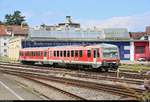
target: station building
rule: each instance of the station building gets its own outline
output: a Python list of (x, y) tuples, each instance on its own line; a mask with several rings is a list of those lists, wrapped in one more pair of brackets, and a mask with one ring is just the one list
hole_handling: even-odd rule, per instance
[[(149, 32), (150, 32), (148, 27), (147, 27), (145, 32), (127, 32), (129, 31), (125, 28), (116, 28), (100, 29), (102, 30), (96, 29), (88, 29), (84, 30), (80, 28), (80, 24), (71, 22), (70, 19), (70, 17), (66, 17), (66, 23), (61, 23), (56, 26), (48, 26), (36, 28), (30, 28), (28, 31), (28, 37), (25, 39), (14, 39), (10, 40), (9, 45), (10, 46), (14, 45), (13, 46), (13, 48), (18, 48), (17, 50), (11, 50), (11, 54), (12, 52), (14, 54), (13, 58), (17, 60), (18, 58), (19, 53), (19, 49), (23, 48), (36, 47), (43, 47), (71, 45), (85, 45), (92, 44), (107, 43), (117, 45), (119, 49), (120, 57), (121, 60), (131, 61), (135, 61), (142, 57), (145, 57), (143, 58), (150, 56), (150, 41), (149, 37), (150, 33), (146, 33)], [(148, 36), (148, 40), (147, 38)]]
[[(130, 56), (131, 51), (130, 46), (130, 38), (127, 29), (123, 28), (112, 28), (110, 29), (104, 29), (100, 31), (77, 31), (73, 30), (55, 31), (48, 31), (41, 29), (37, 30), (31, 29), (29, 29), (29, 35), (26, 39), (22, 39), (18, 40), (18, 44), (20, 43), (22, 44), (18, 45), (19, 47), (20, 48), (37, 47), (60, 46), (69, 45), (85, 45), (92, 44), (107, 43), (117, 45), (119, 48), (120, 56), (121, 60), (130, 60)], [(14, 42), (13, 40), (9, 42), (12, 44), (9, 45), (13, 44), (16, 46), (17, 43), (13, 43)], [(17, 55), (14, 54), (15, 59), (19, 58), (18, 57), (18, 53)], [(10, 52), (12, 53), (17, 53), (17, 51), (15, 50), (13, 51)], [(17, 42), (17, 39), (16, 40)]]

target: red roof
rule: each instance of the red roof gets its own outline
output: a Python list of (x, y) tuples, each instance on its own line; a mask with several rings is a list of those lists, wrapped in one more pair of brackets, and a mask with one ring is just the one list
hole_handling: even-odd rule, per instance
[(27, 36), (28, 32), (28, 28), (24, 28), (20, 26), (16, 25), (10, 25), (4, 26), (6, 25), (0, 25), (0, 36), (11, 35), (7, 32), (10, 32), (14, 34), (14, 37), (16, 35), (17, 36), (18, 35)]
[(5, 26), (4, 25), (0, 25), (0, 36), (4, 36), (7, 35), (5, 28)]
[(148, 34), (145, 32), (131, 32), (129, 33), (131, 38), (134, 39), (139, 39), (143, 36)]

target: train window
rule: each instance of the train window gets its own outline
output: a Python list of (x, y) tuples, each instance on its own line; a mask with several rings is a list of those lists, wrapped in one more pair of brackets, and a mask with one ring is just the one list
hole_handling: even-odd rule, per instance
[(61, 50), (60, 53), (61, 58), (63, 54)]
[(31, 52), (27, 52), (27, 56), (29, 56), (29, 53)]
[(45, 58), (47, 56), (47, 52), (45, 50), (44, 55)]
[(42, 56), (42, 54), (44, 53), (40, 52), (40, 56)]
[(56, 56), (56, 51), (54, 51), (54, 56)]
[(39, 56), (41, 56), (40, 51), (38, 53)]
[(74, 57), (74, 52), (75, 51), (71, 50), (71, 57)]
[(67, 51), (67, 57), (70, 57), (70, 51)]
[(36, 56), (40, 56), (38, 54), (38, 51), (36, 51)]
[(101, 56), (100, 55), (98, 48), (97, 51), (97, 57)]
[(32, 52), (29, 52), (29, 56), (32, 56)]
[(89, 50), (88, 49), (87, 54), (88, 58), (91, 57), (91, 51)]
[(79, 56), (82, 57), (82, 50), (79, 51)]
[(57, 51), (57, 57), (59, 57), (59, 51)]
[(78, 57), (78, 50), (75, 50), (75, 57)]
[(27, 53), (29, 57), (30, 52), (26, 53), (28, 52), (23, 53), (26, 55)]
[(36, 56), (36, 52), (32, 52), (34, 53), (34, 56)]
[(50, 51), (50, 56), (52, 56), (52, 51)]
[(96, 50), (94, 50), (94, 58), (96, 58)]
[(35, 53), (35, 56), (38, 56), (37, 50)]
[(34, 56), (34, 52), (32, 52), (32, 56)]
[(64, 57), (66, 57), (66, 51), (64, 51)]

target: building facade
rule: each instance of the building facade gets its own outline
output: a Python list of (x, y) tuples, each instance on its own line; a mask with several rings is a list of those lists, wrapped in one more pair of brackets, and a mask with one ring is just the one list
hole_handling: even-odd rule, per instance
[(9, 55), (8, 51), (10, 47), (9, 45), (9, 41), (14, 37), (22, 37), (20, 38), (25, 37), (27, 37), (28, 33), (28, 29), (29, 28), (20, 26), (14, 25), (0, 25), (0, 56), (8, 56), (9, 57), (8, 53)]
[(19, 51), (22, 47), (21, 43), (22, 39), (26, 38), (24, 37), (14, 37), (10, 39), (8, 45), (8, 55), (11, 60), (16, 60), (17, 61), (19, 57)]

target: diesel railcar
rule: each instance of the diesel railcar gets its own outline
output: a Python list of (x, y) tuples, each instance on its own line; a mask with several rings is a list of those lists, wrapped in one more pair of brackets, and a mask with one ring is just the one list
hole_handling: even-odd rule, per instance
[(20, 54), (19, 59), (23, 64), (34, 64), (35, 62), (39, 62), (43, 64), (47, 64), (53, 66), (57, 65), (68, 66), (85, 66), (89, 68), (98, 68), (107, 71), (110, 69), (112, 69), (116, 70), (120, 64), (119, 51), (117, 46), (110, 44), (106, 44), (102, 43), (104, 44), (86, 45), (81, 45), (63, 46), (50, 47), (32, 48), (25, 48), (20, 50)]

